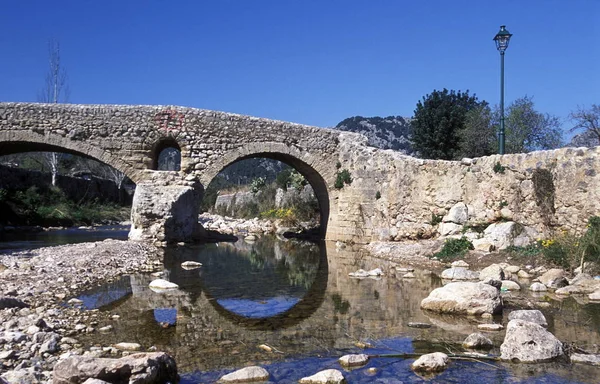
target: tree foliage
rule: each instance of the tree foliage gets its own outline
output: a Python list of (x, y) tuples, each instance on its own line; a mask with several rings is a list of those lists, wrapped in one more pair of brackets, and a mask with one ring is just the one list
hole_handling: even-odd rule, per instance
[(592, 104), (591, 109), (586, 109), (582, 107), (578, 107), (576, 111), (571, 112), (570, 117), (571, 121), (574, 123), (573, 127), (568, 131), (573, 132), (578, 130), (582, 130), (596, 139), (599, 144), (600, 142), (600, 105), (596, 104)]
[(465, 124), (463, 129), (459, 131), (459, 147), (458, 158), (469, 157), (478, 157), (491, 155), (497, 152), (496, 130), (492, 123), (492, 111), (487, 102), (482, 102), (480, 105), (468, 111), (465, 117)]
[(424, 158), (449, 160), (457, 158), (461, 153), (459, 145), (461, 140), (461, 131), (465, 130), (466, 117), (468, 112), (482, 105), (475, 95), (469, 95), (468, 90), (464, 92), (444, 89), (440, 91), (435, 90), (430, 94), (424, 96), (422, 100), (418, 102), (414, 114), (414, 119), (411, 124), (413, 147)]
[[(511, 103), (507, 109), (505, 116), (505, 153), (523, 153), (538, 150), (544, 150), (557, 148), (561, 146), (562, 142), (562, 132), (559, 119), (555, 116), (535, 111), (533, 98), (526, 96), (517, 99)], [(500, 112), (497, 107), (494, 114), (494, 126), (500, 126)]]

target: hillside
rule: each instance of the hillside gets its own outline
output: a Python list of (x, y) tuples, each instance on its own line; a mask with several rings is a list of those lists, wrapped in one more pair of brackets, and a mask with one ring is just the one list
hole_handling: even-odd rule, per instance
[(383, 149), (391, 149), (396, 150), (408, 155), (413, 153), (411, 143), (409, 139), (410, 123), (410, 119), (399, 116), (377, 117), (369, 117), (355, 116), (346, 119), (337, 124), (335, 128), (340, 130), (360, 133), (364, 135), (368, 138), (368, 144), (375, 147)]

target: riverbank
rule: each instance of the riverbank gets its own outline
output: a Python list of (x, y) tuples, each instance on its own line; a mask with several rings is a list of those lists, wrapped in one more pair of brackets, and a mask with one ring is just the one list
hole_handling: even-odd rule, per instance
[(110, 325), (113, 320), (101, 312), (85, 310), (79, 307), (79, 301), (70, 299), (87, 289), (111, 281), (124, 274), (162, 270), (162, 263), (159, 250), (149, 245), (109, 239), (101, 242), (77, 244), (43, 248), (0, 256), (0, 322), (2, 326), (0, 341), (3, 345), (3, 350), (0, 354), (0, 375), (10, 382), (44, 383), (52, 381), (52, 369), (60, 357), (90, 353), (82, 349), (76, 338), (79, 333), (94, 332), (99, 328)]

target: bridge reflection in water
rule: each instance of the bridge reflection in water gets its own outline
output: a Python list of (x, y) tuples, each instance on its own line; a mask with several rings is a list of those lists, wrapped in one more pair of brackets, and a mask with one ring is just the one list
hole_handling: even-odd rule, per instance
[[(391, 270), (389, 263), (369, 257), (349, 248), (337, 249), (331, 241), (319, 245), (289, 241), (285, 242), (266, 237), (252, 244), (243, 242), (167, 249), (165, 255), (165, 278), (178, 284), (180, 289), (164, 293), (155, 293), (147, 288), (152, 276), (137, 275), (122, 279), (109, 290), (122, 293), (121, 297), (109, 296), (116, 300), (100, 309), (121, 316), (113, 325), (113, 333), (81, 336), (85, 343), (106, 345), (125, 341), (140, 343), (145, 349), (154, 346), (175, 356), (180, 372), (209, 371), (245, 366), (250, 362), (274, 361), (305, 356), (329, 355), (335, 357), (356, 349), (357, 341), (374, 342), (379, 351), (396, 352), (401, 343), (402, 352), (431, 352), (431, 342), (461, 343), (468, 334), (477, 331), (477, 324), (486, 320), (436, 316), (419, 310), (420, 301), (442, 282), (433, 274), (417, 271), (415, 279), (386, 278), (357, 280), (347, 277), (350, 271), (380, 267), (385, 270)], [(586, 311), (579, 309), (556, 315), (552, 310), (544, 310), (552, 330), (560, 340), (574, 341), (582, 347), (600, 344), (600, 320), (597, 315), (590, 325)], [(184, 270), (179, 265), (188, 259), (204, 263), (200, 269)], [(386, 344), (377, 341), (408, 336), (413, 342)], [(408, 328), (408, 322), (426, 322), (435, 325), (429, 329)], [(259, 344), (267, 344), (285, 353), (268, 353), (258, 348)], [(489, 334), (497, 347), (502, 343), (503, 333)], [(88, 294), (85, 302), (103, 305), (107, 300), (90, 299)], [(175, 322), (176, 326), (166, 327), (159, 322)]]

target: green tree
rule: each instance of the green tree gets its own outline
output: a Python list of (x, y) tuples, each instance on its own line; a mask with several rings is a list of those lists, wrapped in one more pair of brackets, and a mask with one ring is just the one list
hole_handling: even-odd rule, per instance
[[(523, 153), (538, 150), (544, 150), (557, 148), (561, 146), (562, 142), (562, 132), (559, 119), (554, 116), (536, 111), (532, 97), (525, 96), (517, 99), (510, 104), (505, 115), (505, 153)], [(494, 125), (499, 127), (500, 116), (500, 112), (497, 107), (494, 113)]]
[(414, 114), (414, 119), (411, 124), (411, 136), (413, 143), (413, 148), (424, 158), (449, 160), (457, 158), (460, 153), (460, 133), (465, 127), (466, 116), (469, 111), (479, 106), (480, 103), (475, 95), (471, 96), (466, 92), (443, 89), (442, 91), (435, 90), (418, 102)]
[(463, 129), (459, 131), (460, 143), (459, 157), (477, 157), (486, 156), (494, 154), (497, 150), (496, 130), (492, 123), (492, 111), (487, 102), (482, 102), (480, 105), (468, 111), (465, 117), (465, 125)]

